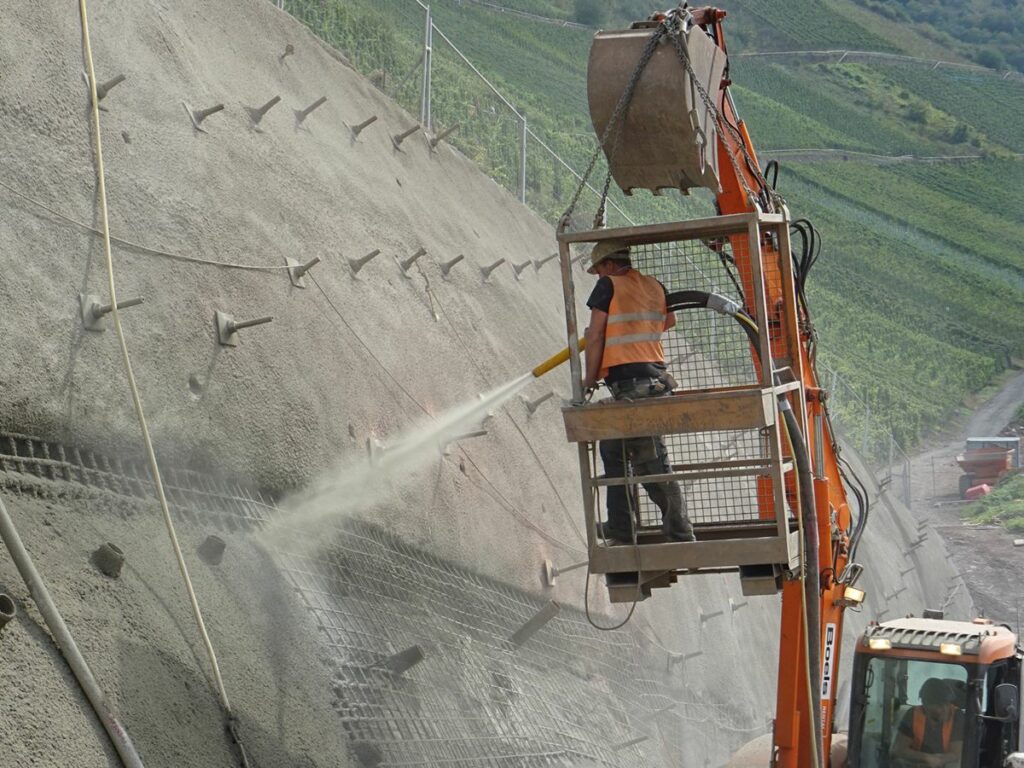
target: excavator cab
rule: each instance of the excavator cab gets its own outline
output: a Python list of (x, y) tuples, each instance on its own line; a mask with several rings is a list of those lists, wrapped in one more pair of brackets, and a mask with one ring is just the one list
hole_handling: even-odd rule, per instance
[[(678, 323), (661, 338), (669, 370), (679, 385), (670, 396), (633, 401), (583, 401), (580, 353), (573, 344), (570, 360), (574, 381), (574, 402), (562, 409), (567, 438), (578, 446), (591, 571), (605, 574), (612, 602), (628, 602), (648, 596), (653, 588), (669, 586), (686, 573), (739, 572), (745, 594), (775, 594), (784, 578), (799, 567), (800, 542), (797, 519), (800, 504), (794, 459), (781, 409), (791, 409), (801, 434), (807, 434), (805, 398), (799, 351), (797, 313), (789, 257), (789, 224), (786, 214), (749, 213), (656, 225), (560, 233), (559, 240), (568, 335), (574, 340), (578, 335), (572, 252), (608, 239), (630, 244), (633, 266), (664, 283)], [(662, 435), (670, 456), (671, 471), (668, 475), (608, 477), (598, 462), (600, 441)], [(662, 535), (660, 512), (638, 489), (646, 482), (678, 481), (698, 540), (691, 543), (671, 542)], [(611, 544), (598, 537), (598, 525), (604, 521), (602, 488), (626, 484), (629, 497), (639, 501), (635, 506), (636, 545)]]
[[(922, 764), (917, 758), (942, 746), (950, 754), (947, 764), (959, 768), (998, 768), (1021, 749), (1021, 721), (1022, 652), (1012, 631), (982, 618), (971, 622), (946, 621), (930, 611), (924, 619), (911, 617), (869, 626), (857, 645), (854, 658), (848, 759), (850, 768), (898, 768)], [(925, 718), (935, 714), (945, 727), (932, 727), (928, 733)]]

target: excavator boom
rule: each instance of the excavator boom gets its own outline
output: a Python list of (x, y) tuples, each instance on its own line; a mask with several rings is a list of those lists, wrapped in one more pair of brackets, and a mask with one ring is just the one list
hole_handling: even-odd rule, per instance
[[(866, 597), (855, 585), (863, 569), (854, 559), (867, 515), (867, 494), (841, 457), (815, 367), (815, 337), (803, 285), (815, 257), (813, 231), (807, 221), (790, 222), (787, 206), (760, 169), (751, 139), (730, 95), (729, 67), (720, 8), (679, 8), (634, 24), (627, 30), (596, 33), (590, 56), (587, 86), (591, 117), (612, 178), (624, 192), (705, 189), (714, 192), (718, 218), (606, 230), (570, 232), (571, 207), (558, 234), (569, 339), (577, 337), (570, 247), (610, 240), (629, 247), (632, 263), (667, 286), (669, 310), (693, 312), (662, 337), (670, 370), (683, 384), (668, 397), (636, 402), (583, 403), (578, 352), (570, 351), (575, 403), (563, 409), (567, 437), (579, 446), (591, 571), (606, 576), (611, 601), (636, 601), (688, 574), (738, 572), (745, 595), (782, 593), (776, 711), (772, 734), (737, 752), (729, 768), (847, 768), (846, 738), (832, 738), (844, 611)], [(941, 693), (951, 716), (964, 718), (960, 768), (1024, 764), (1020, 751), (1024, 726), (1024, 653), (1015, 634), (984, 619), (953, 623), (928, 610), (923, 617), (870, 625), (856, 648), (851, 689), (850, 768), (897, 768), (922, 745), (904, 735), (916, 717), (923, 734), (922, 702)], [(666, 543), (648, 509), (634, 509), (638, 536), (633, 547), (613, 547), (595, 537), (600, 515), (599, 487), (612, 484), (630, 485), (632, 495), (642, 482), (686, 481), (696, 543)], [(596, 442), (663, 435), (672, 459), (670, 474), (614, 479), (594, 474)], [(708, 315), (713, 311), (738, 321), (731, 337)], [(800, 233), (801, 255), (790, 246), (791, 230)], [(847, 498), (847, 486), (857, 498), (856, 521)], [(728, 447), (725, 454), (708, 451), (716, 443)]]
[[(761, 519), (792, 518), (804, 537), (799, 566), (779, 579), (783, 596), (772, 766), (807, 768), (828, 765), (844, 612), (860, 568), (850, 564), (852, 522), (835, 440), (814, 365), (814, 339), (797, 259), (791, 255), (787, 207), (759, 170), (755, 149), (729, 93), (728, 59), (723, 27), (726, 11), (711, 7), (658, 14), (625, 30), (596, 33), (588, 66), (588, 95), (592, 120), (606, 157), (611, 177), (626, 194), (642, 188), (658, 194), (667, 189), (709, 188), (714, 194), (719, 215), (747, 214), (763, 219), (782, 214), (786, 235), (763, 227), (755, 244), (746, 230), (708, 240), (728, 264), (743, 312), (759, 321), (759, 333), (769, 336), (762, 350), (752, 349), (751, 365), (760, 367), (760, 386), (777, 388), (783, 376), (794, 385), (777, 399), (783, 457), (796, 467), (776, 481), (766, 477), (758, 501)], [(772, 494), (773, 483), (784, 485), (784, 502)], [(765, 368), (764, 353), (771, 355), (772, 365)]]

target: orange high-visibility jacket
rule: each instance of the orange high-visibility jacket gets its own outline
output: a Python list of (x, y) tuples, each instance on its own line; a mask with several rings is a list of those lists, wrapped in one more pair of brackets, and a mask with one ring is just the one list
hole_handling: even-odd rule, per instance
[[(917, 706), (913, 708), (912, 719), (912, 731), (913, 735), (912, 748), (917, 751), (921, 750), (924, 739), (926, 727), (926, 716), (923, 707)], [(954, 718), (953, 713), (949, 713), (952, 715), (943, 723), (942, 730), (942, 746), (943, 752), (948, 751), (953, 730)]]
[(663, 287), (655, 278), (644, 275), (631, 268), (626, 274), (619, 276), (609, 276), (613, 283), (613, 295), (610, 303), (605, 336), (605, 344), (599, 377), (604, 379), (611, 367), (631, 363), (664, 363), (665, 359), (661, 339), (667, 314), (666, 296)]

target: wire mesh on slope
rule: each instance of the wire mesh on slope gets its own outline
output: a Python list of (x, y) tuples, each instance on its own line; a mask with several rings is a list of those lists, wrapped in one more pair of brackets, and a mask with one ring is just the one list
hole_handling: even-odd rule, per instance
[[(340, 722), (362, 764), (384, 766), (463, 766), (531, 768), (535, 766), (705, 766), (711, 753), (726, 753), (766, 727), (744, 702), (720, 705), (695, 694), (685, 683), (685, 659), (657, 648), (640, 632), (599, 633), (578, 612), (567, 608), (518, 649), (510, 640), (511, 635), (548, 603), (542, 598), (460, 568), (367, 523), (347, 521), (328, 530), (275, 532), (275, 556), (283, 574), (318, 627), (334, 675), (330, 681)], [(141, 465), (25, 435), (0, 433), (0, 469), (7, 483), (21, 474), (33, 477), (32, 493), (49, 483), (71, 482), (136, 499), (152, 499), (151, 487)], [(188, 470), (176, 470), (164, 463), (172, 511), (193, 520), (240, 532), (262, 530), (281, 514), (273, 499), (241, 485)], [(424, 661), (400, 675), (382, 662), (415, 645), (423, 649)], [(707, 739), (708, 728), (725, 731), (727, 738)]]

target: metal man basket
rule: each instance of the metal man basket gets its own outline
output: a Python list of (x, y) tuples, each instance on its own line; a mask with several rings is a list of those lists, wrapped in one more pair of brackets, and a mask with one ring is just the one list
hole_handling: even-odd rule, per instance
[[(578, 334), (572, 248), (610, 239), (630, 244), (633, 266), (663, 282), (670, 295), (687, 290), (722, 295), (744, 308), (758, 329), (756, 335), (746, 332), (734, 318), (702, 308), (677, 312), (677, 326), (663, 335), (666, 362), (679, 387), (670, 396), (633, 401), (583, 403), (581, 359), (574, 343), (570, 360), (574, 384), (573, 402), (562, 409), (567, 437), (578, 445), (591, 570), (606, 574), (612, 601), (630, 601), (656, 587), (671, 585), (680, 574), (738, 571), (746, 594), (775, 593), (783, 575), (799, 567), (798, 535), (794, 516), (796, 477), (778, 406), (780, 396), (792, 401), (805, 435), (806, 423), (799, 354), (790, 356), (787, 350), (800, 350), (786, 214), (739, 214), (685, 222), (559, 234), (559, 241), (568, 336), (575, 340)], [(663, 435), (670, 456), (671, 474), (623, 478), (600, 475), (597, 446), (602, 439)], [(661, 534), (660, 511), (638, 489), (640, 482), (678, 481), (699, 541), (692, 543), (671, 542)], [(598, 539), (596, 525), (602, 518), (602, 487), (623, 483), (639, 502), (636, 508), (637, 546), (613, 545)]]

